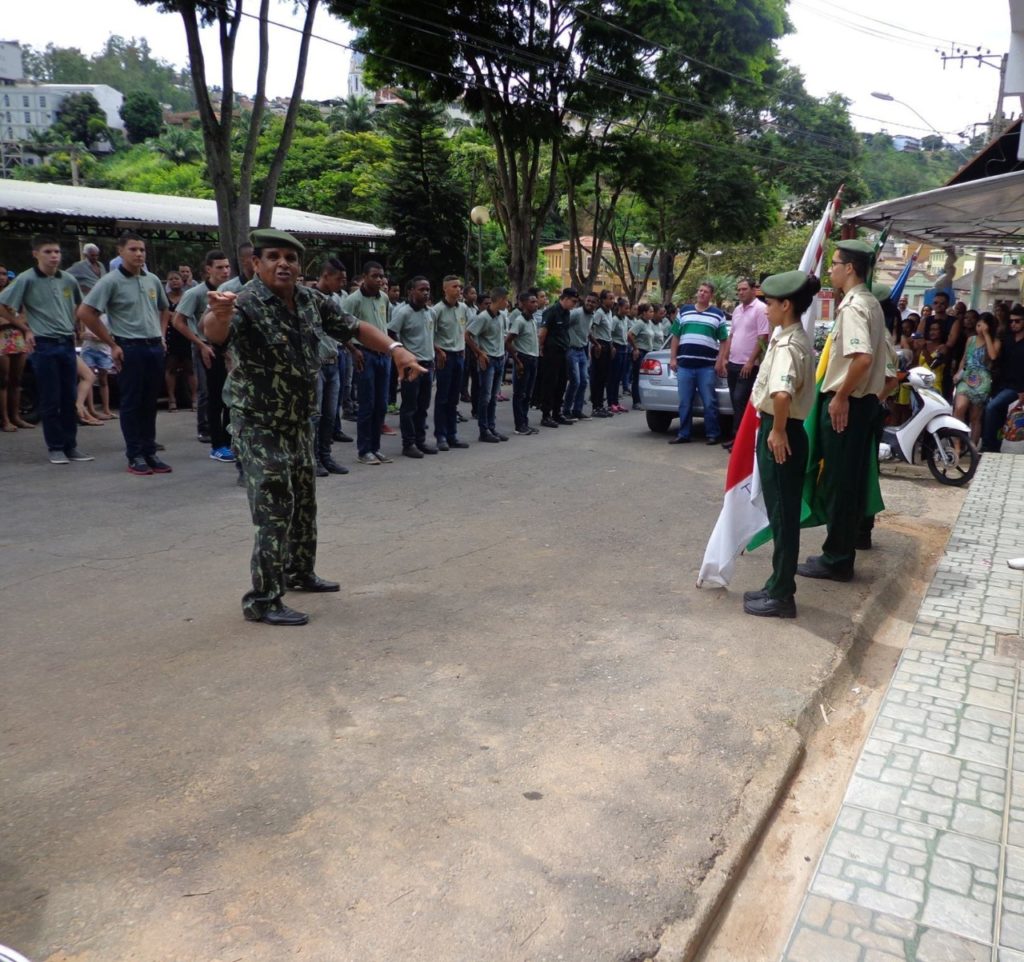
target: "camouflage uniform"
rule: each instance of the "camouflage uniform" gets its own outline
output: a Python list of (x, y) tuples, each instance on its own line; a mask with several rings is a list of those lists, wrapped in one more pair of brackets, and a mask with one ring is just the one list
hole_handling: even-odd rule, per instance
[(229, 340), (236, 362), (231, 381), (231, 404), (235, 449), (242, 464), (253, 521), (257, 528), (251, 565), (253, 588), (243, 596), (242, 608), (247, 617), (258, 619), (285, 592), (289, 578), (313, 575), (316, 551), (316, 505), (311, 418), (316, 406), (316, 381), (320, 366), (320, 344), (325, 332), (343, 343), (354, 336), (359, 322), (330, 303), (318, 304), (310, 290), (299, 285), (295, 291), (295, 314), (258, 278), (252, 279), (237, 296)]

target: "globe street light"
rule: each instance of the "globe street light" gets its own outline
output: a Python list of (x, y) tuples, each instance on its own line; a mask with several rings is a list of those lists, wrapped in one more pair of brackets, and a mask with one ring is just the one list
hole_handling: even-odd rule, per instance
[(698, 253), (706, 257), (706, 276), (710, 278), (710, 264), (713, 257), (721, 256), (723, 253), (722, 249), (712, 252), (707, 252), (701, 249), (698, 249)]
[(477, 226), (478, 242), (478, 282), (477, 286), (478, 296), (482, 294), (482, 227), (490, 221), (489, 209), (485, 206), (479, 205), (471, 209), (470, 214), (470, 221)]
[[(945, 139), (943, 134), (914, 108), (909, 104), (892, 96), (890, 93), (876, 91), (871, 93), (871, 97), (887, 102), (893, 102), (902, 105), (913, 113), (924, 123), (927, 128), (940, 137), (945, 146)], [(957, 146), (950, 144), (951, 149), (959, 156), (962, 161), (966, 162), (967, 158)]]

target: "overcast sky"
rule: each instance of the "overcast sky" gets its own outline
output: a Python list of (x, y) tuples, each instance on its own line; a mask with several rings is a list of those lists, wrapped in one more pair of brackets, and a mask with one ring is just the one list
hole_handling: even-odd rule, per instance
[[(987, 120), (994, 109), (998, 86), (998, 70), (988, 66), (947, 64), (944, 70), (937, 48), (950, 52), (957, 46), (1003, 53), (1009, 45), (1009, 0), (930, 0), (926, 3), (895, 3), (891, 0), (862, 0), (852, 5), (830, 0), (790, 0), (789, 15), (796, 30), (780, 43), (783, 55), (804, 72), (809, 90), (820, 97), (834, 90), (850, 98), (855, 127), (866, 132), (879, 130), (923, 136), (935, 128), (954, 141), (957, 133)], [(101, 0), (101, 4), (83, 5), (82, 0), (41, 0), (35, 3), (6, 3), (0, 37), (42, 49), (49, 41), (59, 46), (77, 46), (89, 55), (101, 48), (110, 32), (146, 38), (155, 55), (180, 66), (187, 61), (183, 29), (177, 16), (138, 6), (133, 0)], [(350, 53), (338, 44), (351, 42), (352, 33), (343, 22), (320, 12), (311, 49), (304, 95), (313, 100), (344, 96)], [(297, 54), (297, 34), (283, 27), (271, 27), (271, 59), (267, 92), (272, 96), (289, 95), (293, 77), (289, 69)], [(256, 23), (248, 19), (241, 24), (235, 86), (245, 93), (255, 87)], [(274, 5), (273, 19), (300, 28), (301, 20), (289, 0)], [(207, 30), (207, 62), (219, 65), (215, 31)], [(872, 98), (872, 91), (887, 93), (908, 105)], [(1019, 99), (1007, 102), (1007, 113), (1020, 113)]]

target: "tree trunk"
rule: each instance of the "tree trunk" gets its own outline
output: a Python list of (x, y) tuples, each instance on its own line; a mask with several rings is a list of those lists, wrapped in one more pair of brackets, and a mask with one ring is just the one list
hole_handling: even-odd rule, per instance
[[(294, 131), (302, 96), (311, 35), (319, 0), (307, 0), (307, 4), (292, 94), (284, 122), (284, 129), (274, 154), (262, 193), (259, 215), (259, 227), (270, 227), (272, 219), (278, 185), (284, 163), (294, 135)], [(261, 61), (261, 66), (265, 76), (265, 65)]]

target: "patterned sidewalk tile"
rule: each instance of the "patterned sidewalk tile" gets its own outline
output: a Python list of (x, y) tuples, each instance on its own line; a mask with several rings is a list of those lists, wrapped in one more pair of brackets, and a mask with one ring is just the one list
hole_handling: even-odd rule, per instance
[(1024, 851), (1011, 847), (1007, 847), (1005, 856), (1001, 922), (999, 940), (1001, 946), (1019, 951), (1024, 951)]
[[(953, 755), (999, 767), (1007, 767), (1013, 693), (1012, 669), (1001, 665), (984, 664), (949, 655), (943, 657), (929, 652), (907, 652), (898, 667), (873, 729), (872, 737), (927, 751)], [(978, 703), (1005, 704), (1006, 710), (985, 707)]]
[(879, 739), (868, 738), (849, 785), (845, 800), (847, 804), (923, 822), (931, 826), (997, 842), (1001, 838), (1006, 791), (1006, 772), (1000, 768), (951, 756), (928, 752)]
[(851, 904), (809, 894), (803, 907), (783, 962), (906, 962), (909, 958), (921, 962), (991, 962), (991, 947), (949, 933), (921, 926), (913, 922)]
[(919, 923), (980, 942), (992, 942), (1000, 851), (999, 844), (934, 828), (921, 823), (843, 806), (810, 889), (812, 893)]

